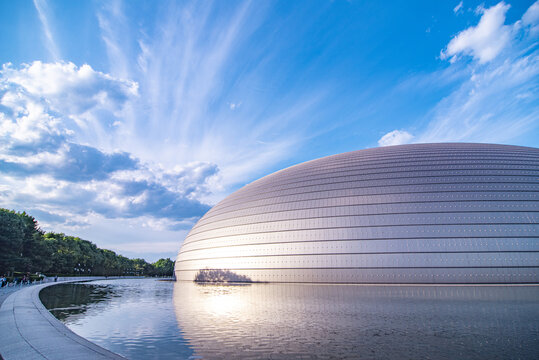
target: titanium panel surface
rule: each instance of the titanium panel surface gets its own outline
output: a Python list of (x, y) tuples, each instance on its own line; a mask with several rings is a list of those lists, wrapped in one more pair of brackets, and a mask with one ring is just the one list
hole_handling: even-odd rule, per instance
[(303, 163), (274, 173), (245, 186), (220, 202), (201, 218), (186, 237), (176, 260), (175, 275), (178, 280), (194, 280), (197, 273), (204, 269), (227, 270), (255, 281), (276, 282), (371, 283), (539, 283), (539, 149), (504, 145), (447, 143), (405, 145), (361, 150), (327, 157)]

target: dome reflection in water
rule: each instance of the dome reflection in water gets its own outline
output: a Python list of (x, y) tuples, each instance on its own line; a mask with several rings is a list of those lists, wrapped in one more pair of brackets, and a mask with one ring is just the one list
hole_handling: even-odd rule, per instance
[(148, 279), (124, 279), (52, 286), (42, 291), (41, 298), (45, 305), (73, 331), (95, 343), (130, 359), (238, 359), (257, 358), (286, 359), (294, 358), (409, 359), (427, 358), (436, 359), (505, 359), (509, 358), (534, 359), (539, 352), (539, 286), (383, 286), (279, 284), (205, 285), (188, 282), (165, 282)]
[(335, 285), (257, 284), (232, 286), (200, 285), (188, 282), (178, 282), (174, 289), (174, 304), (178, 324), (197, 356), (207, 359), (216, 358), (283, 358), (304, 357), (311, 358), (486, 358), (534, 358), (539, 352), (539, 290), (538, 286), (528, 287), (486, 286), (482, 287), (444, 286), (357, 286)]

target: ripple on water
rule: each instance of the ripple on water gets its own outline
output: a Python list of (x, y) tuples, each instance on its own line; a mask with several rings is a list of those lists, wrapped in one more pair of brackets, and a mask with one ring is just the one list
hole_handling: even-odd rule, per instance
[(286, 359), (291, 358), (373, 358), (499, 359), (510, 358), (533, 359), (539, 351), (539, 286), (442, 287), (257, 284), (238, 286), (203, 285), (155, 281), (151, 279), (126, 279), (77, 284), (65, 284), (46, 288), (41, 294), (44, 304), (73, 331), (106, 348), (132, 359), (189, 358), (193, 359), (252, 358)]

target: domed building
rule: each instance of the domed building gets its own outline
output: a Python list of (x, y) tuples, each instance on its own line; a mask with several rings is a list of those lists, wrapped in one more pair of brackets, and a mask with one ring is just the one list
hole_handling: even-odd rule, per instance
[(204, 215), (187, 235), (176, 260), (175, 275), (178, 280), (327, 283), (539, 283), (539, 149), (504, 145), (454, 143), (404, 145), (355, 151), (310, 161), (273, 173), (245, 186), (220, 202)]

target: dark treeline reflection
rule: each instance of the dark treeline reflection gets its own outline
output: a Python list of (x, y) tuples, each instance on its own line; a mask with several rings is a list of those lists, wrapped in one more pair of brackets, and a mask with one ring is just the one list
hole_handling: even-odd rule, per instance
[(416, 359), (420, 358), (453, 359), (457, 358), (498, 359), (513, 358), (534, 359), (539, 352), (539, 287), (508, 287), (504, 286), (466, 287), (451, 286), (435, 287), (256, 284), (245, 286), (200, 285), (189, 283), (176, 283), (174, 291), (174, 304), (179, 327), (197, 355), (205, 359), (230, 358), (361, 358)]
[(70, 317), (75, 317), (84, 313), (90, 308), (97, 304), (109, 301), (114, 297), (120, 296), (121, 292), (118, 287), (108, 285), (86, 284), (74, 283), (76, 284), (61, 284), (45, 288), (40, 293), (40, 299), (46, 308), (57, 318), (62, 321)]

